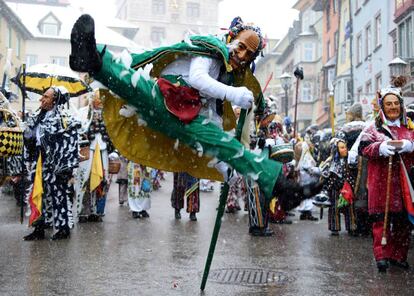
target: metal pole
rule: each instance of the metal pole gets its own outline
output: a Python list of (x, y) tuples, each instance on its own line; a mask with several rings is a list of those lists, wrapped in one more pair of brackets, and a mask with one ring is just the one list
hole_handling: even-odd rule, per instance
[(303, 67), (297, 67), (294, 72), (295, 77), (297, 78), (296, 89), (295, 107), (294, 120), (294, 125), (293, 138), (296, 139), (297, 123), (297, 113), (298, 97), (299, 85), (299, 81), (304, 79)]
[(296, 139), (297, 123), (297, 111), (298, 99), (299, 83), (299, 78), (297, 79), (296, 88), (295, 104), (294, 119), (294, 123), (293, 138)]
[[(202, 281), (200, 288), (203, 292), (204, 291), (214, 253), (217, 240), (221, 226), (222, 218), (224, 211), (229, 189), (229, 186), (227, 182), (225, 182), (220, 195), (219, 204), (216, 218), (212, 236), (208, 253), (204, 270)], [(246, 117), (247, 111), (244, 109), (242, 109), (240, 115), (237, 127), (236, 134), (236, 139), (239, 140), (241, 139), (242, 130)]]
[(284, 88), (285, 92), (285, 115), (287, 118), (288, 114), (288, 88), (286, 87)]

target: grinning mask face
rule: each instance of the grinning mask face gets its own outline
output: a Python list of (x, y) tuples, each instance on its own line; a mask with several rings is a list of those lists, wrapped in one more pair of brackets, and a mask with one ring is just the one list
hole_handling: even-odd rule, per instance
[(234, 40), (231, 44), (232, 45), (230, 55), (230, 60), (229, 62), (233, 69), (236, 70), (240, 68), (245, 66), (251, 62), (252, 62), (259, 47), (260, 39), (256, 32), (252, 30), (243, 30), (236, 36)]
[(347, 157), (348, 153), (347, 145), (344, 142), (340, 141), (339, 141), (337, 145), (338, 151), (339, 154), (341, 158), (343, 158)]
[(54, 108), (55, 100), (55, 92), (53, 88), (48, 88), (43, 94), (40, 100), (40, 108), (47, 111), (52, 110), (53, 106)]
[(383, 99), (383, 110), (385, 115), (388, 120), (394, 121), (400, 118), (401, 114), (401, 106), (399, 98), (396, 95), (392, 94), (387, 94)]

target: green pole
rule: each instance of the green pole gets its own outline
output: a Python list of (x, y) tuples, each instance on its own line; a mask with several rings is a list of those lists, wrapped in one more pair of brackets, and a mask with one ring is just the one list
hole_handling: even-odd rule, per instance
[[(200, 288), (203, 292), (204, 291), (207, 280), (215, 249), (221, 225), (222, 219), (229, 190), (229, 186), (227, 182), (225, 182), (223, 187), (221, 191), (215, 224), (213, 231), (209, 249), (204, 270), (202, 281)], [(236, 131), (236, 139), (240, 141), (243, 127), (245, 120), (247, 111), (244, 109), (242, 109), (240, 115)]]

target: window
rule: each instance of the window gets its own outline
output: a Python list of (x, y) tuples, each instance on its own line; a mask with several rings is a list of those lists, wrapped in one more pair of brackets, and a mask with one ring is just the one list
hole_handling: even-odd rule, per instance
[(16, 49), (16, 57), (19, 58), (20, 58), (21, 54), (21, 40), (18, 36), (17, 40)]
[(361, 8), (361, 0), (355, 0), (355, 14), (358, 13)]
[(377, 47), (381, 45), (381, 14), (378, 14), (375, 18), (375, 47)]
[(9, 26), (8, 25), (7, 35), (8, 33), (7, 38), (7, 48), (12, 48), (12, 28)]
[(196, 18), (200, 16), (200, 5), (199, 3), (189, 2), (187, 4), (187, 17), (192, 18)]
[(346, 59), (346, 43), (345, 41), (342, 45), (341, 50), (341, 56), (340, 63), (343, 64), (345, 63)]
[(339, 34), (337, 30), (334, 34), (334, 52), (337, 52), (339, 43)]
[(411, 58), (412, 56), (413, 58), (413, 32), (412, 23), (412, 19), (410, 16), (406, 21), (407, 35), (406, 33), (407, 43), (407, 57)]
[(302, 13), (302, 32), (308, 32), (311, 24), (310, 11), (307, 10)]
[(326, 15), (326, 31), (329, 31), (330, 29), (330, 15), (329, 11)]
[(405, 24), (404, 22), (399, 25), (399, 39), (398, 37), (399, 43), (399, 53), (401, 57), (405, 58), (406, 56), (406, 38), (405, 40), (406, 30)]
[(313, 43), (304, 43), (304, 61), (306, 62), (310, 62), (314, 60), (314, 47)]
[(332, 1), (333, 3), (333, 12), (336, 13), (338, 9), (338, 0), (334, 0)]
[(330, 90), (334, 89), (333, 88), (333, 82), (335, 79), (335, 71), (336, 71), (334, 67), (333, 67), (328, 70), (327, 89), (328, 88)]
[(411, 17), (409, 17), (401, 23), (398, 28), (398, 47), (399, 55), (403, 58), (412, 58), (414, 55), (413, 48), (413, 30), (412, 26), (413, 26)]
[(382, 76), (381, 72), (379, 73), (375, 76), (375, 91), (378, 90), (380, 90), (382, 87)]
[(372, 84), (371, 80), (368, 80), (365, 85), (365, 92), (367, 96), (368, 96), (372, 95), (373, 91), (372, 93)]
[(357, 98), (359, 102), (361, 99), (363, 90), (362, 87), (359, 87), (357, 90)]
[(165, 4), (165, 0), (153, 0), (152, 3), (152, 13), (156, 15), (161, 15), (165, 14), (166, 7)]
[(35, 55), (26, 55), (26, 63), (27, 67), (29, 67), (33, 65), (37, 64), (37, 56)]
[(362, 35), (360, 32), (357, 36), (356, 43), (356, 59), (357, 65), (361, 63), (362, 63)]
[(56, 57), (51, 57), (50, 60), (52, 64), (56, 64), (62, 66), (66, 66), (66, 59), (68, 58), (64, 57), (60, 57), (54, 56)]
[(365, 56), (366, 58), (370, 55), (372, 51), (371, 44), (372, 35), (371, 34), (371, 27), (372, 26), (368, 25), (365, 30), (365, 35), (366, 39), (365, 46)]
[(327, 43), (326, 52), (327, 50), (327, 60), (329, 60), (331, 56), (330, 54), (331, 50), (331, 45), (329, 40)]
[(152, 27), (151, 32), (151, 40), (154, 44), (155, 45), (160, 45), (161, 43), (165, 38), (165, 28), (161, 27)]
[(309, 81), (305, 81), (303, 84), (302, 91), (302, 102), (312, 102), (313, 98), (312, 97), (312, 85)]

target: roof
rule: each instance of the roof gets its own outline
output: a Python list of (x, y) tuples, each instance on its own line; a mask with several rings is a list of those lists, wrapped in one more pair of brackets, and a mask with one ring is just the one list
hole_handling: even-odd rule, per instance
[(16, 30), (17, 30), (21, 33), (23, 38), (28, 39), (29, 39), (33, 37), (30, 32), (25, 26), (18, 16), (13, 12), (6, 3), (5, 1), (1, 0), (0, 1), (0, 8), (1, 14), (6, 20), (8, 22), (14, 25), (15, 25)]
[[(19, 17), (21, 21), (34, 37), (39, 39), (46, 38), (44, 39), (70, 40), (70, 36), (73, 25), (79, 16), (82, 14), (81, 11), (71, 6), (56, 6), (33, 4), (6, 2), (13, 12)], [(95, 20), (95, 36), (98, 44), (105, 44), (109, 46), (129, 48), (135, 48), (139, 47), (136, 43), (130, 40), (110, 29), (100, 20)], [(39, 28), (40, 21), (49, 15), (52, 15), (60, 21), (61, 23), (60, 31), (58, 36), (51, 36), (42, 34)]]

